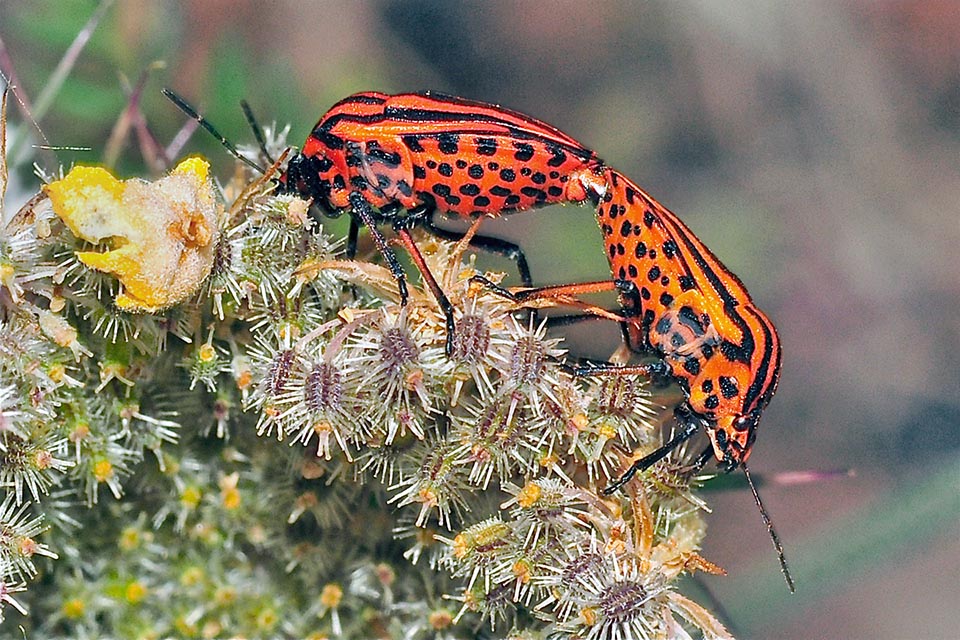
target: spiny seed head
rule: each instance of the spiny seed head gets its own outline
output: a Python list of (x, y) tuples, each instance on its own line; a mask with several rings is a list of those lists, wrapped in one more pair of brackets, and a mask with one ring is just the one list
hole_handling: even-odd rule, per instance
[(406, 367), (416, 363), (420, 354), (420, 350), (413, 337), (404, 327), (397, 326), (384, 329), (381, 335), (380, 346), (381, 358), (391, 374), (394, 374)]
[(524, 335), (517, 340), (510, 354), (509, 378), (517, 384), (534, 383), (538, 381), (544, 368), (545, 356), (544, 348), (541, 340), (532, 335)]
[(608, 620), (614, 623), (620, 623), (628, 621), (637, 616), (641, 606), (649, 599), (647, 591), (640, 583), (633, 581), (626, 581), (611, 585), (600, 595), (598, 604), (600, 609)]
[(267, 375), (264, 381), (266, 393), (274, 398), (285, 390), (285, 387), (290, 375), (296, 353), (291, 349), (286, 349), (280, 351), (274, 356), (269, 365)]
[(455, 362), (471, 365), (476, 365), (481, 361), (489, 348), (491, 342), (490, 329), (485, 318), (477, 315), (467, 314), (457, 320), (453, 341), (453, 349), (451, 357)]
[(322, 413), (340, 407), (343, 395), (343, 385), (341, 372), (333, 365), (325, 362), (314, 364), (314, 366), (307, 376), (304, 385), (304, 397), (308, 408), (315, 413)]

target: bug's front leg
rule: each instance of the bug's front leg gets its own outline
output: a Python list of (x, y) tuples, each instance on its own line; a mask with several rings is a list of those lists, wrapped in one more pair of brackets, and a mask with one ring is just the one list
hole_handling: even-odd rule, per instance
[(397, 283), (401, 305), (406, 306), (408, 299), (408, 292), (405, 274), (393, 250), (389, 245), (386, 239), (376, 226), (373, 211), (369, 202), (359, 192), (350, 192), (349, 199), (352, 210), (357, 218), (367, 227), (376, 246), (381, 255), (387, 263), (388, 267)]

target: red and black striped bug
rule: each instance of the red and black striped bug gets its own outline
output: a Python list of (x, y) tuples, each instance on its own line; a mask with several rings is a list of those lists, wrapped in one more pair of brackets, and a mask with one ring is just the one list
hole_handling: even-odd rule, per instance
[[(618, 490), (638, 471), (653, 465), (703, 428), (712, 442), (694, 464), (697, 469), (714, 456), (727, 470), (742, 467), (779, 556), (782, 571), (791, 590), (793, 586), (780, 543), (746, 467), (760, 416), (776, 389), (780, 368), (780, 342), (772, 322), (756, 307), (739, 279), (673, 214), (620, 173), (604, 165), (594, 152), (550, 125), (502, 107), (434, 93), (388, 95), (364, 91), (340, 101), (322, 116), (278, 180), (284, 189), (311, 199), (329, 216), (351, 213), (348, 253), (355, 251), (359, 227), (366, 227), (398, 283), (402, 303), (406, 302), (405, 273), (378, 226), (389, 223), (405, 246), (446, 316), (448, 355), (455, 326), (453, 307), (428, 269), (409, 231), (417, 224), (442, 234), (431, 219), (436, 212), (462, 217), (496, 215), (564, 202), (595, 204), (614, 279), (609, 281), (500, 292), (519, 302), (615, 289), (619, 292), (626, 342), (632, 350), (657, 357), (654, 363), (625, 367), (601, 366), (579, 369), (580, 375), (642, 374), (672, 379), (682, 387), (687, 399), (674, 411), (682, 430), (662, 447), (637, 462), (605, 492)], [(520, 247), (484, 237), (479, 244), (517, 259), (525, 288), (532, 284)], [(220, 139), (236, 156), (236, 150), (182, 99), (165, 90), (167, 96)]]

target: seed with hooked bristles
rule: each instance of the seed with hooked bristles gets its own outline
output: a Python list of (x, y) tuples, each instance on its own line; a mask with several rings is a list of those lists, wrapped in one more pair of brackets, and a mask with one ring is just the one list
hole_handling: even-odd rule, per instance
[(320, 363), (315, 365), (306, 378), (304, 386), (304, 398), (307, 406), (312, 412), (321, 413), (340, 406), (343, 394), (342, 376), (335, 366), (328, 363)]
[(393, 327), (383, 331), (380, 343), (380, 355), (392, 374), (406, 366), (417, 362), (420, 352), (419, 348), (410, 333), (401, 327)]
[(478, 364), (489, 349), (490, 343), (490, 330), (485, 319), (480, 316), (469, 314), (463, 316), (457, 321), (455, 331), (453, 335), (453, 349), (451, 357), (454, 361), (469, 364)]

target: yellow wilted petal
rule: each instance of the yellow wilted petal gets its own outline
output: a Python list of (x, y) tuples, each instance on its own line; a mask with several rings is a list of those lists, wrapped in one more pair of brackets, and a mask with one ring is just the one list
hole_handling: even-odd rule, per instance
[(113, 274), (122, 282), (124, 291), (117, 296), (115, 303), (122, 309), (135, 312), (152, 312), (183, 302), (195, 293), (211, 270), (219, 225), (223, 212), (209, 177), (209, 164), (201, 158), (189, 158), (182, 162), (167, 176), (151, 183), (136, 178), (120, 182), (104, 169), (97, 167), (75, 167), (65, 178), (47, 185), (46, 190), (56, 213), (76, 236), (89, 242), (106, 246), (108, 250), (77, 252), (78, 259), (88, 267)]

